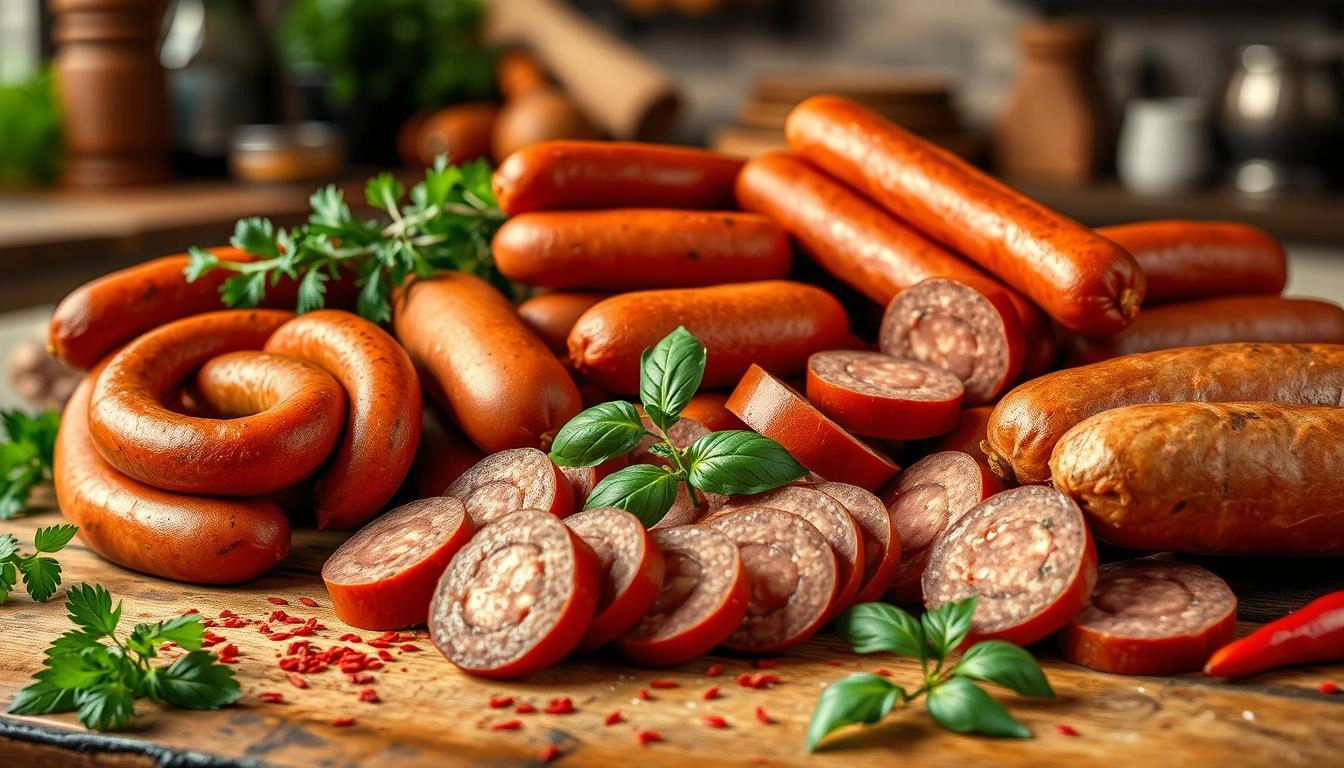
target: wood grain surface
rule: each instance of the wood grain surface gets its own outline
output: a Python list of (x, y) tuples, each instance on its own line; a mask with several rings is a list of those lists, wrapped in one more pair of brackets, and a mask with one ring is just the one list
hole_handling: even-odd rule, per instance
[[(244, 694), (237, 704), (216, 712), (182, 712), (139, 703), (133, 729), (108, 735), (85, 732), (71, 715), (31, 717), (0, 716), (0, 766), (44, 766), (366, 766), (530, 765), (550, 743), (562, 751), (553, 764), (590, 766), (679, 765), (710, 761), (717, 766), (784, 765), (835, 766), (905, 764), (928, 766), (994, 765), (1238, 765), (1337, 764), (1344, 751), (1344, 696), (1319, 693), (1321, 681), (1344, 682), (1344, 665), (1302, 667), (1226, 684), (1195, 675), (1166, 678), (1123, 677), (1096, 673), (1056, 660), (1050, 647), (1037, 648), (1058, 698), (1032, 701), (996, 689), (994, 693), (1036, 736), (1022, 742), (958, 736), (939, 730), (919, 707), (894, 713), (877, 726), (840, 732), (813, 756), (802, 750), (806, 722), (823, 686), (854, 671), (890, 670), (896, 683), (915, 679), (916, 664), (882, 655), (854, 656), (829, 632), (774, 661), (781, 683), (765, 691), (742, 687), (734, 679), (743, 672), (758, 672), (747, 658), (711, 657), (671, 670), (637, 670), (598, 654), (574, 660), (524, 682), (492, 682), (457, 673), (421, 635), (407, 642), (418, 650), (388, 649), (393, 658), (373, 674), (380, 703), (359, 702), (359, 687), (334, 668), (306, 676), (308, 689), (293, 686), (276, 663), (289, 641), (271, 642), (253, 623), (240, 628), (211, 628), (242, 651), (236, 669)], [(75, 540), (61, 555), (65, 585), (97, 581), (126, 603), (122, 626), (168, 618), (193, 607), (209, 618), (228, 610), (249, 621), (264, 621), (276, 609), (303, 618), (316, 617), (326, 628), (310, 639), (317, 648), (331, 647), (346, 631), (360, 635), (363, 643), (344, 643), (366, 652), (376, 633), (349, 629), (333, 617), (317, 569), (343, 535), (300, 529), (290, 560), (264, 579), (236, 588), (207, 588), (158, 580), (107, 564)], [(68, 626), (61, 597), (36, 605), (20, 592), (0, 608), (0, 705), (5, 706), (40, 666), (43, 648)], [(1266, 561), (1241, 561), (1233, 582), (1253, 615), (1276, 614), (1340, 584), (1338, 562), (1309, 563), (1289, 574), (1282, 590), (1262, 578), (1258, 594), (1245, 577), (1285, 570)], [(569, 696), (577, 710), (571, 715), (519, 714), (487, 706), (491, 696), (507, 696), (543, 708), (554, 697)], [(0, 524), (0, 532), (14, 532), (28, 550), (35, 527), (59, 522), (58, 512), (48, 511)], [(633, 734), (640, 729), (657, 730), (665, 740), (640, 747)], [(730, 727), (719, 730), (704, 725), (707, 713), (725, 717)], [(518, 730), (493, 731), (490, 726), (513, 718), (522, 722)], [(261, 692), (280, 692), (285, 703), (262, 703)], [(619, 710), (624, 721), (607, 727), (603, 719)], [(771, 724), (757, 722), (755, 708), (764, 707)], [(654, 688), (654, 679), (675, 681), (676, 688)], [(338, 717), (354, 717), (353, 726), (332, 726)], [(715, 662), (723, 667), (720, 677), (706, 676)], [(719, 686), (719, 698), (703, 698), (710, 686)], [(302, 606), (299, 597), (313, 598), (318, 607)], [(269, 597), (284, 598), (290, 605), (274, 606)]]

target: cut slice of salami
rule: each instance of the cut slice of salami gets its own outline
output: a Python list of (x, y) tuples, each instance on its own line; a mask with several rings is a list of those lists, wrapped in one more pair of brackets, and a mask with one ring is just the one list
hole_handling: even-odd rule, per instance
[(1089, 604), (1060, 631), (1060, 642), (1064, 657), (1074, 663), (1104, 672), (1132, 675), (1171, 675), (1200, 670), (1214, 651), (1235, 638), (1237, 599), (1227, 584), (1215, 574), (1197, 566), (1169, 560), (1146, 558), (1101, 566)]
[(334, 612), (346, 624), (363, 629), (388, 630), (425, 623), (438, 580), (457, 552), (470, 540), (475, 529), (462, 503), (455, 498), (431, 497), (400, 506), (371, 521), (348, 539), (326, 560), (321, 572)]
[(997, 638), (1023, 646), (1040, 640), (1066, 625), (1085, 605), (1097, 578), (1097, 552), (1079, 508), (1066, 494), (1044, 486), (1025, 486), (998, 493), (970, 510), (939, 538), (932, 549), (922, 582), (925, 604), (928, 609), (973, 596), (978, 598), (971, 626), (970, 641)]
[(990, 402), (1014, 381), (1022, 369), (1025, 341), (1021, 319), (1007, 291), (995, 282), (967, 277), (957, 278), (930, 278), (902, 291), (886, 307), (879, 333), (879, 348), (885, 354), (926, 362), (956, 375), (964, 383), (966, 403), (973, 405)]
[(524, 509), (503, 516), (481, 529), (456, 555), (438, 583), (430, 608), (428, 626), (433, 643), (448, 660), (469, 674), (501, 678), (525, 677), (555, 664), (576, 647), (594, 617), (600, 591), (599, 564), (593, 550), (561, 520), (547, 511)]
[(878, 489), (895, 475), (899, 468), (887, 457), (879, 453), (824, 415), (795, 390), (756, 365), (752, 365), (728, 399), (726, 407), (752, 429), (778, 442), (804, 466), (827, 480), (852, 484), (871, 491)]
[(865, 559), (863, 534), (857, 523), (842, 503), (824, 492), (813, 487), (790, 485), (760, 494), (735, 498), (706, 522), (712, 521), (740, 509), (756, 507), (775, 509), (795, 514), (813, 525), (822, 535), (834, 553), (838, 569), (839, 584), (827, 613), (827, 620), (849, 606), (862, 584)]
[(534, 447), (511, 449), (488, 455), (456, 480), (444, 494), (462, 500), (476, 527), (480, 528), (506, 515), (521, 509), (536, 509), (549, 512), (557, 517), (564, 517), (573, 510), (574, 495), (568, 479), (545, 453)]
[(601, 591), (595, 615), (576, 650), (587, 651), (604, 645), (627, 631), (644, 616), (659, 594), (663, 581), (665, 564), (661, 551), (638, 518), (624, 510), (609, 507), (582, 511), (567, 518), (563, 521), (592, 548), (598, 559)]
[(752, 593), (751, 583), (737, 545), (723, 534), (707, 526), (684, 526), (652, 531), (653, 540), (663, 553), (666, 568), (663, 583), (655, 603), (636, 625), (617, 640), (618, 649), (627, 660), (645, 666), (671, 666), (689, 661), (707, 652), (727, 639), (743, 621)]
[(808, 361), (806, 392), (808, 399), (822, 412), (841, 426), (858, 435), (898, 440), (922, 439), (946, 433), (956, 426), (964, 395), (964, 385), (956, 375), (930, 364), (875, 352), (835, 350), (812, 354)]
[(698, 505), (693, 502), (690, 496), (687, 484), (683, 482), (678, 485), (673, 504), (663, 518), (653, 525), (651, 529), (662, 529), (693, 524), (718, 511), (727, 502), (728, 497), (720, 494), (697, 491), (696, 494), (700, 501)]
[(746, 507), (718, 517), (707, 524), (724, 534), (736, 544), (752, 582), (751, 599), (741, 625), (722, 643), (726, 648), (755, 652), (775, 652), (799, 645), (816, 633), (826, 621), (840, 583), (836, 558), (828, 542), (813, 525), (797, 515), (776, 509), (757, 507)]
[(860, 587), (850, 602), (857, 603), (880, 600), (895, 578), (902, 556), (902, 544), (892, 516), (883, 502), (875, 495), (856, 486), (844, 483), (824, 482), (811, 486), (840, 502), (858, 525), (863, 537), (864, 563)]
[(921, 582), (932, 546), (943, 533), (973, 507), (1001, 490), (1001, 482), (987, 467), (979, 464), (967, 453), (946, 451), (929, 455), (906, 468), (882, 495), (882, 499), (898, 532), (902, 548), (901, 559), (887, 592), (888, 601), (902, 605), (915, 605), (923, 602)]

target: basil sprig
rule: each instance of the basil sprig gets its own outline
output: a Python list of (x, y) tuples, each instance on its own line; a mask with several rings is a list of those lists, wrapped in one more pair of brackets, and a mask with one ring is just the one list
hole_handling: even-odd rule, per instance
[(617, 506), (636, 515), (647, 528), (659, 522), (673, 505), (680, 483), (687, 482), (693, 503), (703, 504), (702, 492), (732, 495), (760, 493), (802, 478), (807, 471), (776, 441), (753, 432), (735, 430), (710, 433), (683, 450), (672, 445), (667, 434), (702, 383), (706, 362), (706, 349), (685, 327), (679, 327), (641, 356), (640, 399), (653, 429), (649, 430), (632, 404), (620, 400), (603, 403), (580, 412), (557, 433), (549, 456), (558, 466), (591, 467), (633, 451), (648, 436), (655, 440), (649, 451), (664, 460), (663, 465), (636, 464), (622, 469), (599, 481), (587, 500), (586, 508)]
[(808, 727), (806, 747), (813, 752), (824, 737), (845, 725), (877, 723), (899, 704), (906, 704), (924, 695), (927, 713), (941, 726), (957, 733), (1028, 739), (1033, 734), (973, 681), (991, 682), (1025, 696), (1054, 697), (1054, 693), (1036, 660), (1025, 649), (1004, 641), (990, 640), (972, 645), (949, 667), (947, 657), (967, 639), (977, 598), (973, 596), (962, 601), (947, 603), (926, 613), (919, 620), (895, 606), (877, 602), (855, 605), (836, 619), (836, 631), (860, 653), (887, 652), (918, 659), (923, 671), (923, 683), (911, 693), (881, 675), (856, 674), (828, 686), (819, 698)]

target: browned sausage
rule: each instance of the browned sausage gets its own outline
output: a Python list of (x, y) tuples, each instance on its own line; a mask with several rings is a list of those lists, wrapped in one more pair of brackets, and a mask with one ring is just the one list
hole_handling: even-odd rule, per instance
[(489, 103), (469, 103), (454, 105), (437, 110), (426, 116), (416, 134), (416, 151), (420, 162), (427, 166), (433, 165), (438, 155), (444, 155), (453, 164), (463, 164), (483, 157), (488, 158), (491, 153), (492, 132), (500, 111), (497, 105)]
[(1050, 479), (1049, 458), (1062, 435), (1085, 418), (1105, 410), (1131, 404), (1197, 401), (1217, 402), (1268, 401), (1290, 404), (1344, 405), (1344, 345), (1316, 344), (1262, 344), (1250, 343), (1181, 348), (1131, 355), (1052, 373), (1022, 384), (1007, 394), (996, 407), (987, 428), (987, 453), (997, 474), (1016, 483), (1042, 483)]
[(1301, 406), (1261, 402), (1171, 403), (1136, 405), (1108, 410), (1084, 420), (1064, 434), (1055, 447), (1050, 464), (1054, 485), (1077, 499), (1099, 539), (1142, 550), (1249, 555), (1290, 554), (1325, 555), (1344, 553), (1344, 409), (1338, 390), (1331, 405)]
[(928, 448), (931, 452), (944, 451), (955, 451), (968, 454), (979, 464), (988, 469), (989, 462), (982, 446), (987, 437), (987, 425), (993, 411), (993, 406), (978, 406), (961, 411), (956, 427), (948, 433), (930, 442)]
[(547, 346), (554, 354), (562, 358), (568, 355), (568, 336), (578, 318), (588, 309), (610, 295), (605, 293), (589, 292), (562, 292), (558, 291), (539, 294), (524, 301), (516, 308), (523, 321)]
[(1287, 278), (1287, 259), (1284, 247), (1270, 233), (1249, 225), (1234, 222), (1161, 220), (1098, 228), (1096, 232), (1129, 251), (1137, 261), (1147, 280), (1145, 306), (1219, 295), (1252, 294), (1279, 294), (1284, 290)]
[(801, 103), (790, 113), (786, 128), (790, 148), (866, 194), (895, 215), (972, 260), (1025, 295), (1070, 330), (1097, 335), (1117, 332), (1136, 314), (1144, 295), (1144, 276), (1135, 260), (1123, 249), (1089, 229), (1006, 186), (947, 151), (904, 130), (854, 102), (831, 96), (816, 96)]
[(462, 500), (476, 527), (480, 528), (491, 522), (520, 509), (542, 510), (561, 518), (573, 512), (574, 493), (567, 478), (546, 454), (534, 448), (516, 448), (489, 455), (461, 475), (443, 494)]
[(461, 272), (445, 272), (428, 279), (416, 280), (397, 296), (393, 318), (395, 333), (420, 373), (424, 390), (443, 408), (477, 446), (488, 453), (515, 447), (548, 446), (556, 431), (581, 410), (580, 393), (567, 372), (537, 336), (528, 329), (507, 299), (483, 280)]

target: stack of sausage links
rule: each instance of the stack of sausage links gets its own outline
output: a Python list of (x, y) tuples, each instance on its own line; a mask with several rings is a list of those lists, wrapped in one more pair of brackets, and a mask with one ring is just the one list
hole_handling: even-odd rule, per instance
[[(1283, 248), (1265, 233), (1236, 223), (1153, 222), (1093, 231), (1026, 198), (959, 160), (846, 100), (821, 96), (798, 105), (786, 126), (791, 150), (742, 161), (702, 151), (642, 144), (551, 142), (520, 151), (504, 161), (493, 179), (498, 203), (510, 217), (492, 244), (501, 273), (540, 290), (518, 308), (483, 280), (452, 272), (417, 281), (397, 295), (392, 328), (429, 397), (410, 483), (419, 499), (362, 528), (322, 569), (337, 615), (355, 627), (390, 628), (426, 622), (444, 655), (472, 674), (521, 677), (575, 652), (612, 644), (634, 664), (672, 665), (719, 647), (771, 653), (798, 645), (849, 604), (876, 599), (931, 606), (977, 594), (972, 636), (1031, 644), (1058, 632), (1068, 658), (1107, 671), (1146, 675), (1193, 670), (1231, 633), (1236, 600), (1217, 576), (1170, 558), (1099, 565), (1093, 537), (1134, 549), (1183, 553), (1337, 555), (1344, 549), (1344, 489), (1337, 438), (1344, 388), (1344, 315), (1335, 304), (1280, 297), (1286, 273)], [(557, 468), (542, 450), (585, 404), (637, 394), (641, 353), (681, 324), (708, 348), (703, 388), (668, 435), (682, 448), (711, 430), (751, 428), (778, 441), (813, 473), (803, 482), (747, 499), (681, 492), (669, 515), (650, 531), (621, 509), (580, 510), (599, 479), (630, 462), (660, 462), (645, 446), (596, 468)], [(853, 336), (845, 308), (825, 289), (788, 279), (794, 246), (836, 279), (885, 309), (875, 351)], [(66, 317), (76, 337), (94, 327)], [(105, 352), (123, 339), (96, 339)]]

